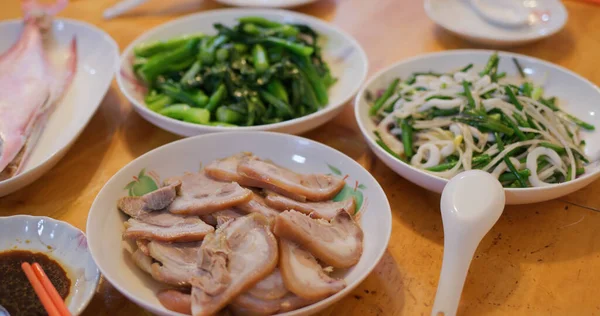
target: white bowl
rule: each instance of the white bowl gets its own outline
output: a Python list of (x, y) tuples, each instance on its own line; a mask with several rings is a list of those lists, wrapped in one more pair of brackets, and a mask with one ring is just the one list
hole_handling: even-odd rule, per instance
[(319, 0), (214, 0), (220, 3), (233, 6), (245, 7), (282, 8), (289, 8), (311, 3)]
[[(68, 45), (74, 36), (77, 38), (78, 56), (77, 70), (72, 83), (64, 97), (56, 107), (22, 172), (11, 178), (0, 182), (0, 197), (9, 194), (35, 181), (51, 168), (63, 157), (85, 127), (99, 106), (109, 88), (115, 72), (118, 68), (119, 56), (118, 46), (112, 38), (103, 31), (89, 24), (73, 20), (63, 19), (58, 19), (53, 22), (53, 34), (56, 40), (62, 45)], [(23, 26), (22, 20), (13, 20), (0, 23), (0, 52), (6, 51), (19, 39)]]
[[(117, 75), (117, 81), (122, 92), (133, 104), (136, 111), (144, 118), (153, 124), (168, 131), (183, 136), (192, 136), (206, 133), (228, 131), (273, 131), (297, 134), (313, 129), (325, 123), (333, 118), (343, 109), (343, 105), (349, 101), (356, 93), (366, 77), (368, 66), (368, 60), (365, 53), (359, 44), (349, 35), (338, 28), (311, 16), (283, 10), (253, 9), (221, 9), (187, 16), (159, 26), (143, 34), (130, 44), (123, 53), (121, 61), (121, 70)], [(206, 34), (215, 34), (213, 23), (220, 23), (231, 26), (235, 24), (238, 18), (245, 16), (259, 16), (280, 22), (305, 24), (313, 28), (326, 39), (322, 49), (323, 57), (330, 66), (332, 73), (338, 80), (329, 90), (329, 104), (319, 111), (306, 116), (274, 124), (246, 127), (220, 127), (201, 125), (184, 122), (160, 115), (148, 109), (145, 105), (143, 95), (128, 78), (134, 78), (131, 68), (131, 57), (133, 53), (133, 48), (139, 44), (152, 41), (169, 39), (178, 36), (195, 32), (202, 32)]]
[[(600, 103), (600, 89), (582, 77), (562, 67), (534, 58), (518, 54), (499, 52), (500, 61), (499, 72), (506, 72), (508, 76), (519, 76), (511, 58), (517, 58), (530, 79), (539, 83), (545, 80), (544, 86), (546, 95), (555, 96), (561, 100), (561, 106), (567, 111), (597, 127), (593, 132), (582, 132), (582, 138), (586, 140), (585, 152), (592, 158), (592, 164), (586, 169), (586, 173), (575, 180), (543, 188), (525, 188), (505, 189), (507, 204), (524, 204), (545, 201), (569, 194), (589, 184), (600, 176)], [(385, 164), (397, 173), (415, 184), (432, 191), (440, 193), (448, 181), (409, 165), (393, 157), (376, 144), (373, 132), (375, 126), (368, 114), (369, 105), (365, 98), (366, 91), (375, 91), (386, 88), (395, 77), (405, 78), (414, 72), (431, 70), (438, 72), (453, 71), (470, 63), (474, 63), (475, 67), (483, 68), (493, 51), (483, 50), (453, 50), (436, 53), (426, 54), (397, 63), (375, 74), (360, 91), (355, 100), (355, 115), (362, 134), (373, 151)]]
[(127, 165), (108, 181), (96, 198), (90, 210), (87, 225), (87, 230), (91, 252), (105, 278), (127, 297), (137, 304), (153, 313), (161, 315), (181, 315), (164, 308), (157, 299), (156, 292), (165, 287), (140, 270), (132, 261), (128, 252), (122, 248), (127, 245), (121, 239), (125, 217), (116, 207), (116, 203), (119, 198), (127, 195), (126, 186), (139, 174), (142, 169), (158, 183), (158, 178), (163, 179), (190, 171), (194, 172), (199, 170), (201, 166), (220, 158), (244, 151), (250, 151), (263, 158), (273, 160), (276, 164), (303, 173), (334, 173), (348, 175), (347, 181), (349, 188), (356, 188), (356, 194), (363, 196), (362, 210), (358, 220), (364, 232), (364, 251), (358, 264), (352, 268), (343, 276), (348, 286), (344, 290), (328, 298), (309, 306), (284, 315), (305, 315), (314, 313), (334, 303), (352, 291), (373, 269), (385, 251), (391, 234), (391, 211), (386, 195), (375, 179), (362, 167), (352, 159), (331, 148), (311, 140), (291, 135), (263, 132), (231, 132), (227, 133), (211, 134), (185, 139), (165, 145), (142, 156)]
[(568, 14), (564, 6), (559, 0), (527, 1), (527, 9), (531, 17), (535, 17), (536, 21), (533, 25), (522, 28), (507, 28), (494, 25), (489, 23), (475, 12), (469, 4), (470, 0), (424, 0), (425, 10), (430, 19), (443, 28), (456, 35), (472, 42), (499, 47), (520, 45), (536, 41), (550, 36), (561, 30), (566, 24)]
[(70, 293), (66, 300), (66, 304), (70, 312), (74, 315), (78, 315), (83, 312), (95, 293), (100, 278), (100, 274), (89, 251), (84, 233), (70, 224), (47, 217), (19, 215), (7, 217), (0, 217), (0, 252), (15, 250), (25, 250), (43, 253), (55, 260), (65, 269), (71, 281)]

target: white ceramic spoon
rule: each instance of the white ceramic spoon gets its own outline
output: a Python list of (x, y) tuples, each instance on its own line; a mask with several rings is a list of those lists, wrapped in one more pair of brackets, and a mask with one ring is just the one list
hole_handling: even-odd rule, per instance
[(10, 315), (6, 309), (1, 305), (0, 306), (0, 316), (10, 316)]
[(442, 315), (449, 316), (456, 315), (458, 306), (469, 267), (475, 251), (481, 240), (498, 220), (504, 208), (505, 202), (504, 189), (498, 180), (489, 173), (479, 170), (471, 170), (459, 174), (450, 180), (443, 190), (441, 200), (441, 209), (444, 231), (444, 247), (443, 262), (436, 296), (431, 316), (438, 316)]
[(469, 0), (472, 8), (476, 12), (489, 23), (506, 28), (516, 28), (525, 26), (529, 24), (529, 13), (527, 8), (523, 4), (522, 0)]

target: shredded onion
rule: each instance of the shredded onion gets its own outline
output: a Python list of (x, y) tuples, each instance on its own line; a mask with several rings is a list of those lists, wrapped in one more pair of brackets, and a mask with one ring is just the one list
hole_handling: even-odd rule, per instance
[(540, 156), (546, 156), (554, 166), (559, 169), (563, 162), (557, 152), (549, 148), (538, 147), (527, 155), (526, 167), (530, 170), (531, 174), (528, 179), (530, 183), (534, 186), (539, 187), (552, 185), (549, 183), (543, 182), (539, 177), (537, 173), (538, 166), (537, 161)]
[[(469, 70), (438, 75), (431, 73), (417, 74), (412, 81), (401, 82), (389, 99), (384, 102), (384, 109), (394, 108), (391, 113), (382, 112), (373, 119), (381, 120), (377, 127), (383, 141), (396, 153), (403, 154), (405, 145), (402, 140), (404, 126), (400, 126), (400, 119), (411, 126), (413, 135), (410, 146), (416, 149), (416, 153), (410, 160), (410, 164), (418, 168), (425, 169), (446, 163), (453, 168), (439, 172), (424, 171), (448, 179), (462, 171), (472, 169), (474, 159), (488, 163), (480, 169), (490, 172), (497, 178), (508, 170), (504, 160), (507, 155), (517, 170), (530, 169), (528, 181), (531, 186), (547, 186), (554, 182), (568, 181), (567, 175), (577, 176), (577, 168), (589, 160), (582, 148), (580, 126), (584, 126), (561, 110), (541, 102), (549, 101), (538, 92), (544, 91), (530, 83), (516, 78), (496, 79), (497, 69), (487, 74), (472, 66)], [(541, 156), (547, 156), (552, 163), (538, 172), (537, 159)], [(518, 91), (513, 85), (521, 85)], [(500, 150), (499, 142), (505, 147)], [(520, 163), (524, 158), (527, 163)], [(510, 133), (507, 129), (515, 131)]]

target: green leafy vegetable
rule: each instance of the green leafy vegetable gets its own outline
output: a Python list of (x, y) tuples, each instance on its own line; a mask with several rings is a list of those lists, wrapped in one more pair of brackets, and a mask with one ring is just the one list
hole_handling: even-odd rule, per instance
[[(328, 90), (336, 81), (328, 66), (323, 60), (321, 47), (318, 42), (319, 35), (309, 26), (282, 23), (255, 16), (239, 18), (237, 25), (230, 27), (217, 23), (213, 25), (217, 33), (211, 36), (192, 34), (157, 42), (145, 43), (135, 46), (132, 67), (135, 74), (149, 89), (144, 99), (148, 108), (160, 114), (191, 123), (219, 126), (259, 125), (276, 123), (304, 116), (318, 111), (329, 103)], [(209, 114), (207, 122), (203, 112), (193, 109), (205, 109)]]

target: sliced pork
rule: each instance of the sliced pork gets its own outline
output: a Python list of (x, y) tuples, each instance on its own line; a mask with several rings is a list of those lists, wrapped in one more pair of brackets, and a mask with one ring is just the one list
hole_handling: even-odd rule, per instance
[(163, 187), (139, 197), (124, 197), (120, 198), (117, 204), (118, 208), (125, 213), (133, 217), (138, 217), (142, 216), (149, 211), (156, 211), (165, 209), (172, 203), (176, 196), (176, 192), (182, 183), (179, 181), (175, 181), (171, 184)]
[(220, 226), (219, 221), (219, 220), (224, 223), (225, 222), (231, 219), (237, 218), (243, 216), (243, 215), (236, 211), (232, 209), (226, 209), (228, 210), (219, 211), (209, 214), (200, 216), (200, 220), (201, 219), (208, 224), (214, 226)]
[(181, 183), (177, 198), (169, 205), (168, 210), (172, 213), (176, 214), (199, 215), (209, 214), (216, 211), (227, 209), (246, 202), (250, 200), (252, 196), (252, 192), (250, 190), (243, 188), (238, 184), (233, 182), (224, 182), (216, 181), (208, 177), (202, 172), (198, 173), (187, 173), (183, 176), (169, 179), (164, 182), (168, 185), (180, 181)]
[(283, 297), (278, 299), (269, 300), (257, 298), (248, 294), (243, 294), (239, 296), (231, 303), (230, 307), (235, 315), (269, 315), (291, 311), (311, 304), (317, 301), (313, 300), (310, 300), (302, 298), (290, 292)]
[(137, 239), (136, 242), (136, 244), (139, 250), (146, 255), (149, 256), (149, 251), (148, 246), (149, 240), (141, 239)]
[(149, 274), (151, 274), (153, 261), (151, 257), (145, 254), (142, 250), (138, 249), (132, 254), (132, 258), (135, 264), (143, 271)]
[(197, 316), (212, 315), (224, 307), (236, 297), (272, 272), (276, 265), (278, 260), (277, 242), (269, 228), (269, 221), (263, 216), (259, 214), (251, 214), (230, 221), (219, 227), (215, 233), (208, 235), (202, 244), (198, 259), (199, 273), (192, 280), (192, 315)]
[(287, 290), (285, 286), (279, 269), (277, 267), (271, 274), (257, 283), (247, 291), (235, 298), (231, 304), (237, 312), (237, 314), (250, 315), (248, 314), (263, 315), (269, 315), (287, 311), (311, 304), (314, 301), (301, 298)]
[(246, 293), (240, 295), (233, 300), (230, 305), (230, 309), (232, 309), (234, 315), (246, 316), (249, 315), (271, 315), (275, 314), (279, 311), (280, 307), (280, 299), (270, 300), (260, 299)]
[(191, 295), (183, 293), (176, 290), (164, 290), (156, 294), (159, 300), (162, 305), (169, 310), (184, 314), (191, 315)]
[(341, 178), (333, 175), (317, 174), (300, 174), (276, 165), (270, 162), (264, 161), (253, 156), (251, 157), (245, 157), (238, 165), (237, 171), (243, 178), (252, 180), (256, 182), (255, 186), (270, 190), (294, 199), (300, 201), (310, 200), (311, 201), (322, 201), (331, 199), (344, 187), (345, 181)]
[(288, 292), (283, 282), (279, 269), (275, 268), (272, 273), (257, 283), (246, 292), (247, 293), (255, 297), (264, 299), (269, 300), (278, 299), (284, 297)]
[(263, 215), (268, 218), (275, 218), (280, 212), (267, 205), (264, 198), (254, 192), (251, 200), (246, 203), (238, 205), (236, 209), (246, 213), (259, 213)]
[(280, 301), (280, 308), (278, 312), (281, 313), (292, 311), (317, 302), (317, 300), (311, 300), (300, 297), (290, 292), (290, 293), (278, 301)]
[(208, 234), (214, 231), (213, 227), (205, 223), (197, 217), (181, 217), (169, 218), (168, 215), (174, 215), (167, 213), (163, 213), (159, 215), (162, 218), (168, 218), (168, 221), (161, 221), (156, 224), (151, 224), (132, 218), (125, 222), (126, 231), (122, 234), (124, 238), (153, 240), (169, 242), (189, 242), (202, 240)]
[(331, 220), (341, 208), (350, 214), (353, 214), (355, 210), (355, 200), (351, 197), (342, 201), (306, 202), (300, 202), (275, 193), (271, 193), (266, 196), (265, 201), (269, 206), (280, 211), (295, 210), (304, 213), (313, 217)]
[(169, 284), (179, 286), (188, 286), (192, 277), (198, 272), (197, 263), (197, 257), (201, 246), (201, 242), (183, 243), (164, 243), (153, 241), (148, 244), (150, 256), (157, 261), (151, 265), (151, 276), (158, 281)]
[(140, 198), (145, 202), (144, 209), (149, 210), (162, 210), (168, 207), (174, 200), (176, 196), (177, 190), (179, 190), (181, 183), (180, 181), (175, 181), (170, 184), (160, 188), (152, 192), (147, 193)]
[[(132, 217), (125, 224), (126, 230), (123, 234), (124, 238), (154, 240), (174, 242), (185, 242), (202, 240), (206, 234), (215, 231), (213, 227), (205, 223), (196, 216), (186, 216), (173, 214), (166, 211), (152, 211), (145, 209), (146, 205), (146, 201), (142, 198), (136, 197), (123, 197), (118, 202), (118, 208), (125, 213)], [(138, 245), (139, 248), (146, 252), (143, 246)]]
[(359, 261), (363, 248), (362, 242), (363, 238), (363, 233), (361, 229), (347, 212), (343, 210), (339, 210), (335, 217), (328, 221), (320, 219), (314, 219), (306, 215), (296, 211), (287, 211), (280, 213), (275, 222), (274, 229), (274, 233), (281, 238), (285, 238), (297, 243), (323, 262), (336, 268), (348, 268), (354, 265)]
[(240, 217), (242, 217), (242, 215), (234, 212), (235, 213), (229, 214), (219, 214), (215, 216), (217, 223), (217, 228), (222, 226), (226, 224), (228, 222)]
[(357, 263), (362, 253), (363, 233), (352, 217), (356, 207), (353, 197), (343, 201), (330, 200), (345, 186), (344, 180), (334, 176), (319, 174), (302, 175), (257, 158), (249, 153), (243, 153), (212, 162), (201, 173), (186, 173), (182, 176), (167, 179), (162, 187), (141, 197), (124, 197), (118, 201), (118, 208), (131, 217), (126, 221), (123, 237), (135, 241), (137, 248), (131, 257), (137, 266), (158, 281), (176, 288), (157, 293), (159, 301), (169, 310), (195, 316), (222, 315), (270, 315), (292, 311), (326, 298), (345, 288), (345, 281), (333, 278), (327, 272), (332, 268), (348, 268)]
[(295, 243), (281, 238), (279, 242), (280, 258), (280, 268), (283, 281), (287, 289), (299, 296), (305, 299), (312, 300), (317, 300), (325, 298), (338, 292), (346, 286), (344, 280), (337, 280), (330, 277), (325, 273), (320, 265), (311, 253), (301, 248)]
[(125, 213), (135, 219), (145, 223), (165, 227), (175, 225), (180, 223), (187, 219), (198, 219), (198, 216), (186, 216), (173, 214), (165, 211), (151, 211), (144, 208), (146, 204), (141, 198), (135, 197), (122, 197), (118, 203), (118, 208)]
[(243, 152), (238, 154), (228, 157), (214, 161), (205, 167), (204, 170), (207, 175), (212, 178), (220, 181), (231, 182), (236, 182), (243, 186), (254, 186), (255, 182), (250, 179), (245, 178), (238, 174), (237, 169), (240, 162), (245, 158), (254, 156), (251, 153)]

